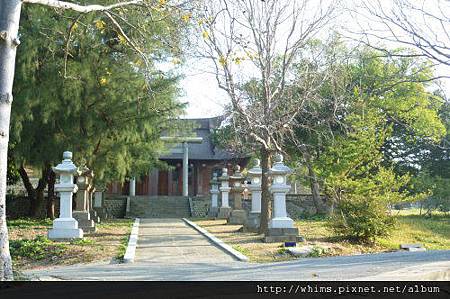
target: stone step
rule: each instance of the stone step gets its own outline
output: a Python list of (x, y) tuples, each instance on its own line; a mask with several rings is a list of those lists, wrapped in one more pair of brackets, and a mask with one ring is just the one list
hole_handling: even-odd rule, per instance
[(129, 216), (134, 216), (152, 218), (171, 218), (190, 217), (189, 202), (188, 197), (157, 196), (150, 196), (148, 197), (141, 196), (137, 197), (131, 197)]

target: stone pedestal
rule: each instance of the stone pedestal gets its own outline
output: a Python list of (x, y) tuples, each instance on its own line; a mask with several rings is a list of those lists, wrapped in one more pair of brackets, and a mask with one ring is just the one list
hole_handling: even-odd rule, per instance
[(244, 210), (232, 210), (227, 222), (228, 224), (235, 225), (241, 225), (245, 223), (247, 219), (247, 212)]
[(59, 217), (53, 221), (53, 228), (48, 231), (48, 238), (52, 240), (79, 239), (83, 237), (83, 231), (78, 226), (77, 220), (72, 217), (72, 197), (74, 192), (76, 192), (78, 187), (73, 182), (74, 175), (78, 174), (77, 167), (72, 162), (72, 152), (64, 152), (63, 157), (64, 161), (52, 169), (60, 178), (60, 182), (55, 185), (55, 191), (60, 194), (60, 213)]
[(211, 199), (211, 204), (208, 213), (208, 217), (211, 218), (216, 218), (218, 215), (219, 210), (218, 203), (218, 196), (220, 192), (219, 189), (218, 184), (217, 173), (213, 173), (213, 177), (211, 181), (210, 180), (211, 186), (211, 191), (210, 189)]
[(299, 236), (299, 232), (297, 228), (269, 228), (268, 232), (267, 233), (264, 238), (264, 242), (268, 243), (283, 242), (298, 242), (302, 241), (302, 237)]
[(73, 212), (73, 216), (78, 222), (78, 226), (86, 233), (91, 233), (96, 231), (95, 223), (91, 216), (90, 210), (91, 210), (91, 192), (92, 187), (91, 185), (93, 177), (93, 173), (90, 169), (84, 166), (79, 169), (81, 174), (77, 177), (77, 181), (78, 191), (76, 195), (76, 202), (75, 211)]
[(261, 213), (256, 213), (250, 212), (247, 217), (244, 227), (244, 231), (251, 232), (256, 232), (258, 231), (260, 227), (260, 223)]
[(102, 219), (107, 219), (108, 217), (107, 210), (103, 205), (103, 192), (99, 191), (95, 191), (93, 197), (93, 208), (97, 213), (101, 220)]
[(96, 223), (100, 223), (101, 221), (101, 220), (96, 210), (92, 209), (91, 211), (90, 209), (90, 218)]
[(90, 214), (89, 212), (81, 211), (74, 211), (73, 213), (73, 217), (77, 220), (79, 228), (81, 228), (82, 229), (84, 233), (91, 233), (96, 231), (95, 223), (94, 220), (90, 219)]
[(265, 242), (284, 242), (289, 241), (296, 242), (298, 238), (298, 230), (294, 225), (294, 221), (287, 216), (286, 205), (286, 193), (290, 190), (290, 186), (287, 183), (287, 174), (291, 173), (291, 169), (283, 164), (283, 156), (278, 154), (275, 158), (275, 162), (269, 173), (273, 176), (273, 182), (270, 191), (273, 196), (273, 218), (268, 222), (269, 229), (265, 237)]
[(242, 192), (245, 190), (242, 184), (244, 179), (240, 171), (240, 166), (236, 164), (233, 176), (230, 176), (230, 182), (232, 186), (232, 192), (234, 200), (234, 204), (233, 209), (228, 220), (228, 224), (236, 225), (245, 223), (247, 214), (245, 210), (243, 210), (242, 205)]
[(231, 207), (220, 207), (219, 209), (217, 218), (220, 219), (228, 219), (230, 216), (232, 210)]

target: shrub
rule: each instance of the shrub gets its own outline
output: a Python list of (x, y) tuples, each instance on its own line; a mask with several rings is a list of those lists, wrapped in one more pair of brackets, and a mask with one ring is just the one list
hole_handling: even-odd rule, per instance
[(396, 220), (388, 212), (387, 206), (381, 202), (374, 200), (343, 200), (338, 205), (337, 210), (331, 219), (330, 225), (335, 232), (340, 235), (356, 241), (365, 242), (371, 242), (375, 241), (376, 237), (386, 236), (394, 226)]

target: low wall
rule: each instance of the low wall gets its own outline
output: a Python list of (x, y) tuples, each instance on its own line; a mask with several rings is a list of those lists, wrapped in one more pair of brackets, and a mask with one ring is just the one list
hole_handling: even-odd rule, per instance
[[(7, 195), (6, 200), (6, 215), (8, 219), (12, 219), (23, 218), (29, 217), (30, 201), (27, 196), (17, 196)], [(46, 217), (46, 198), (39, 214), (39, 217), (44, 218)], [(55, 200), (55, 215), (58, 216), (59, 214), (59, 196)]]
[(206, 197), (193, 197), (191, 198), (192, 202), (192, 217), (199, 218), (203, 218), (207, 216), (209, 208), (211, 204), (211, 202), (210, 198)]
[[(30, 206), (30, 200), (25, 196), (12, 196), (8, 195), (6, 199), (6, 211), (8, 219), (14, 219), (28, 217), (30, 216), (28, 214)], [(106, 209), (109, 216), (115, 218), (122, 218), (125, 216), (126, 208), (126, 196), (115, 196), (113, 197), (106, 197), (104, 201), (104, 206)], [(59, 214), (59, 199), (58, 196), (55, 200), (55, 214), (57, 218)], [(45, 218), (46, 214), (45, 207), (45, 201), (40, 214), (41, 218)]]
[[(315, 215), (317, 212), (313, 200), (312, 195), (308, 194), (287, 194), (286, 199), (286, 203), (287, 213), (291, 218), (296, 219), (307, 216)], [(207, 217), (208, 211), (211, 201), (209, 197), (192, 197), (193, 213), (192, 217)], [(242, 204), (244, 209), (248, 211), (252, 210), (251, 209), (251, 199), (244, 200), (243, 198)], [(230, 196), (229, 203), (232, 208), (234, 201), (232, 196)], [(220, 199), (219, 204), (220, 206)]]
[(105, 207), (108, 215), (108, 217), (117, 218), (124, 218), (126, 213), (126, 210), (127, 196), (110, 196), (106, 195), (103, 202), (103, 207)]

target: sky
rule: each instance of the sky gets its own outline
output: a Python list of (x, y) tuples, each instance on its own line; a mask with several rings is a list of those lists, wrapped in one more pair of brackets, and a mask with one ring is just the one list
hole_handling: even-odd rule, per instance
[[(223, 114), (224, 108), (229, 102), (227, 94), (222, 90), (218, 86), (215, 75), (205, 71), (211, 63), (207, 60), (189, 59), (181, 71), (184, 77), (180, 82), (180, 86), (183, 91), (180, 101), (189, 103), (184, 117), (189, 118), (200, 118), (217, 116)], [(343, 12), (328, 25), (335, 28), (340, 28), (340, 32), (348, 30), (356, 31), (362, 23), (376, 29), (380, 28), (378, 23), (364, 17), (360, 20), (355, 19), (355, 16)], [(436, 75), (446, 75), (450, 74), (450, 68), (447, 66), (441, 66), (436, 69)], [(448, 99), (450, 96), (450, 79), (443, 79), (442, 83)], [(355, 1), (346, 1), (352, 6), (354, 5)], [(417, 22), (420, 23), (422, 19), (418, 15)], [(397, 47), (400, 45), (392, 44), (391, 47)], [(421, 3), (423, 0), (417, 0), (416, 3)], [(390, 1), (383, 1), (383, 6), (384, 4)], [(437, 33), (439, 28), (435, 27)], [(327, 35), (324, 31), (321, 33)], [(437, 0), (427, 2), (432, 2)]]

